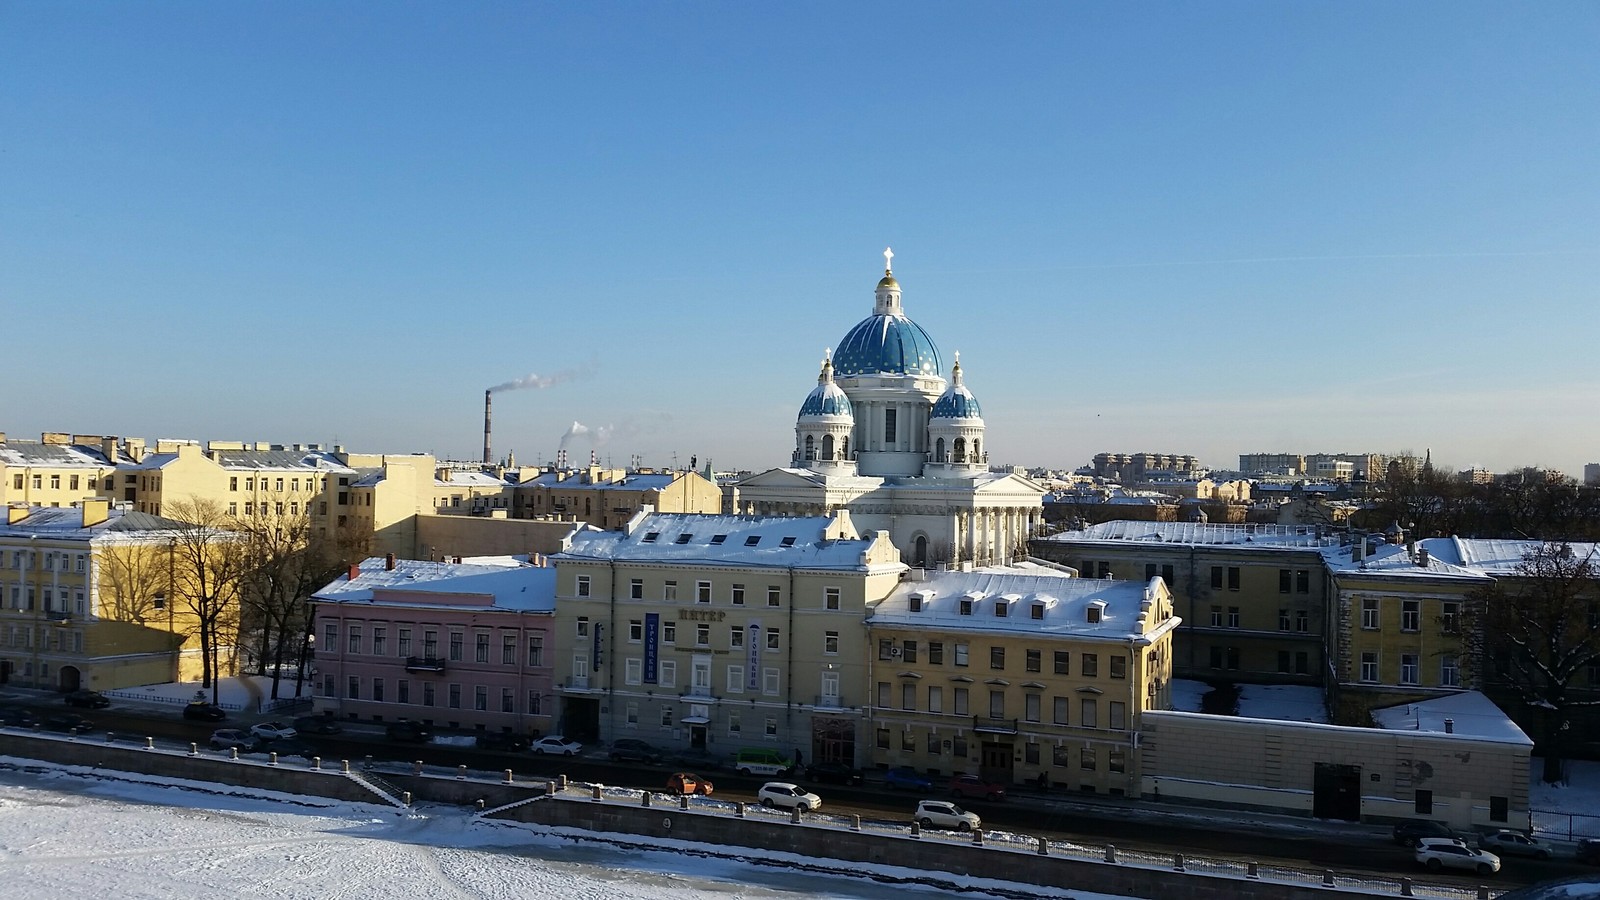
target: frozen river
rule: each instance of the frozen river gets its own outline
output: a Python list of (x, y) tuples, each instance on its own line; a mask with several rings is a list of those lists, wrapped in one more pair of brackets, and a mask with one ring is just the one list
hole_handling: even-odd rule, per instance
[(962, 896), (1104, 897), (1013, 885), (966, 884), (961, 891), (906, 884), (917, 873), (885, 869), (872, 878), (809, 872), (759, 859), (719, 859), (684, 850), (632, 851), (597, 842), (574, 842), (526, 825), (481, 820), (453, 807), (424, 807), (411, 811), (313, 798), (232, 796), (166, 783), (141, 783), (18, 767), (20, 760), (0, 760), (0, 874), (8, 900), (230, 898), (388, 898), (412, 900), (491, 900), (529, 897), (676, 900), (747, 898), (887, 898)]

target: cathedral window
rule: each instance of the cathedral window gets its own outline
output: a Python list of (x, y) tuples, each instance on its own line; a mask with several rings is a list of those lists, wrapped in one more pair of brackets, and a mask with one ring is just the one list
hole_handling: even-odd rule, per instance
[(897, 409), (890, 408), (885, 410), (884, 427), (884, 439), (887, 444), (893, 444), (896, 440)]
[(941, 463), (945, 462), (945, 442), (943, 437), (937, 439), (935, 446), (935, 461)]
[(958, 463), (965, 463), (965, 439), (957, 437), (953, 443), (953, 462)]
[(822, 442), (822, 459), (826, 461), (830, 461), (834, 459), (834, 439), (832, 435), (825, 435)]
[(812, 461), (816, 459), (814, 441), (814, 435), (806, 435), (804, 442), (804, 459), (807, 461)]

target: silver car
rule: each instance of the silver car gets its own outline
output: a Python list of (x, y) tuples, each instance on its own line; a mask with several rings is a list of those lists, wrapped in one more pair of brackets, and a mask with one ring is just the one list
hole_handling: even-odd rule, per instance
[(1544, 860), (1552, 857), (1554, 851), (1552, 845), (1516, 831), (1501, 829), (1479, 837), (1479, 847), (1501, 856), (1520, 856)]
[(1500, 871), (1501, 861), (1497, 856), (1484, 850), (1471, 848), (1460, 840), (1440, 838), (1423, 838), (1418, 842), (1415, 852), (1415, 859), (1430, 870), (1436, 872), (1444, 868), (1459, 869), (1474, 872), (1482, 877)]

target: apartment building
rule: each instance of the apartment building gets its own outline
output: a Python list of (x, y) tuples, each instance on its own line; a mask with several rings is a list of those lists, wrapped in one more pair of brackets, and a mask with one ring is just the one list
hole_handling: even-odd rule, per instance
[[(103, 690), (179, 680), (200, 680), (202, 669), (197, 622), (174, 592), (188, 580), (184, 556), (174, 552), (173, 543), (184, 524), (139, 512), (114, 508), (107, 499), (81, 500), (76, 508), (7, 507), (7, 520), (0, 528), (0, 682), (68, 691), (84, 688)], [(233, 671), (233, 646), (219, 647), (219, 660), (225, 673)], [(237, 624), (223, 621), (218, 634), (234, 634)]]
[(646, 505), (658, 512), (712, 514), (721, 513), (723, 505), (722, 491), (714, 482), (693, 471), (635, 471), (589, 466), (581, 469), (525, 470), (517, 475), (512, 501), (512, 516), (519, 518), (553, 518), (581, 521), (605, 530), (620, 528)]
[(925, 580), (910, 579), (873, 608), (867, 621), (873, 762), (881, 766), (907, 765), (935, 775), (974, 773), (1001, 784), (1026, 781), (1092, 792), (1137, 795), (1140, 776), (1136, 751), (1142, 713), (1169, 706), (1173, 634), (1179, 623), (1165, 581), (1130, 582), (1070, 577), (1071, 573), (1034, 566), (1026, 573), (1015, 569), (928, 573)]
[(1175, 638), (1174, 665), (1180, 677), (1226, 677), (1244, 680), (1321, 684), (1325, 673), (1324, 650), (1328, 580), (1321, 550), (1339, 539), (1314, 526), (1177, 522), (1112, 521), (1033, 540), (1030, 546), (1035, 556), (1077, 569), (1085, 578), (1110, 578), (1142, 582), (1158, 577), (1168, 585), (1174, 606), (1184, 621)]
[(319, 679), (314, 700), (316, 711), (348, 720), (382, 722), (406, 718), (436, 726), (527, 735), (550, 733), (553, 720), (551, 677), (555, 569), (507, 558), (456, 563), (402, 560), (390, 556), (367, 559), (313, 595), (313, 634)]
[(619, 531), (575, 532), (566, 551), (553, 557), (557, 572), (556, 652), (561, 728), (570, 736), (609, 741), (622, 737), (642, 738), (669, 749), (704, 750), (724, 755), (746, 746), (766, 746), (807, 759), (857, 762), (866, 758), (861, 729), (868, 699), (864, 621), (867, 609), (890, 592), (907, 570), (885, 532), (861, 535), (843, 510), (826, 517), (766, 517), (638, 513)]
[(0, 432), (0, 506), (21, 505), (48, 508), (69, 507), (84, 499), (110, 496), (114, 486), (113, 476), (118, 465), (129, 461), (120, 448), (118, 438), (93, 435), (70, 435), (62, 433), (44, 433), (39, 441), (10, 441)]

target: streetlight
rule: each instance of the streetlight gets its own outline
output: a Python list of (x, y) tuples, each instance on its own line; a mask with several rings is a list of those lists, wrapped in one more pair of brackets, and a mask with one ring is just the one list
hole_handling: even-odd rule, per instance
[(308, 624), (307, 630), (305, 634), (297, 668), (297, 676), (295, 696), (298, 700), (302, 696), (303, 682), (305, 675), (306, 660), (314, 655), (315, 637)]

